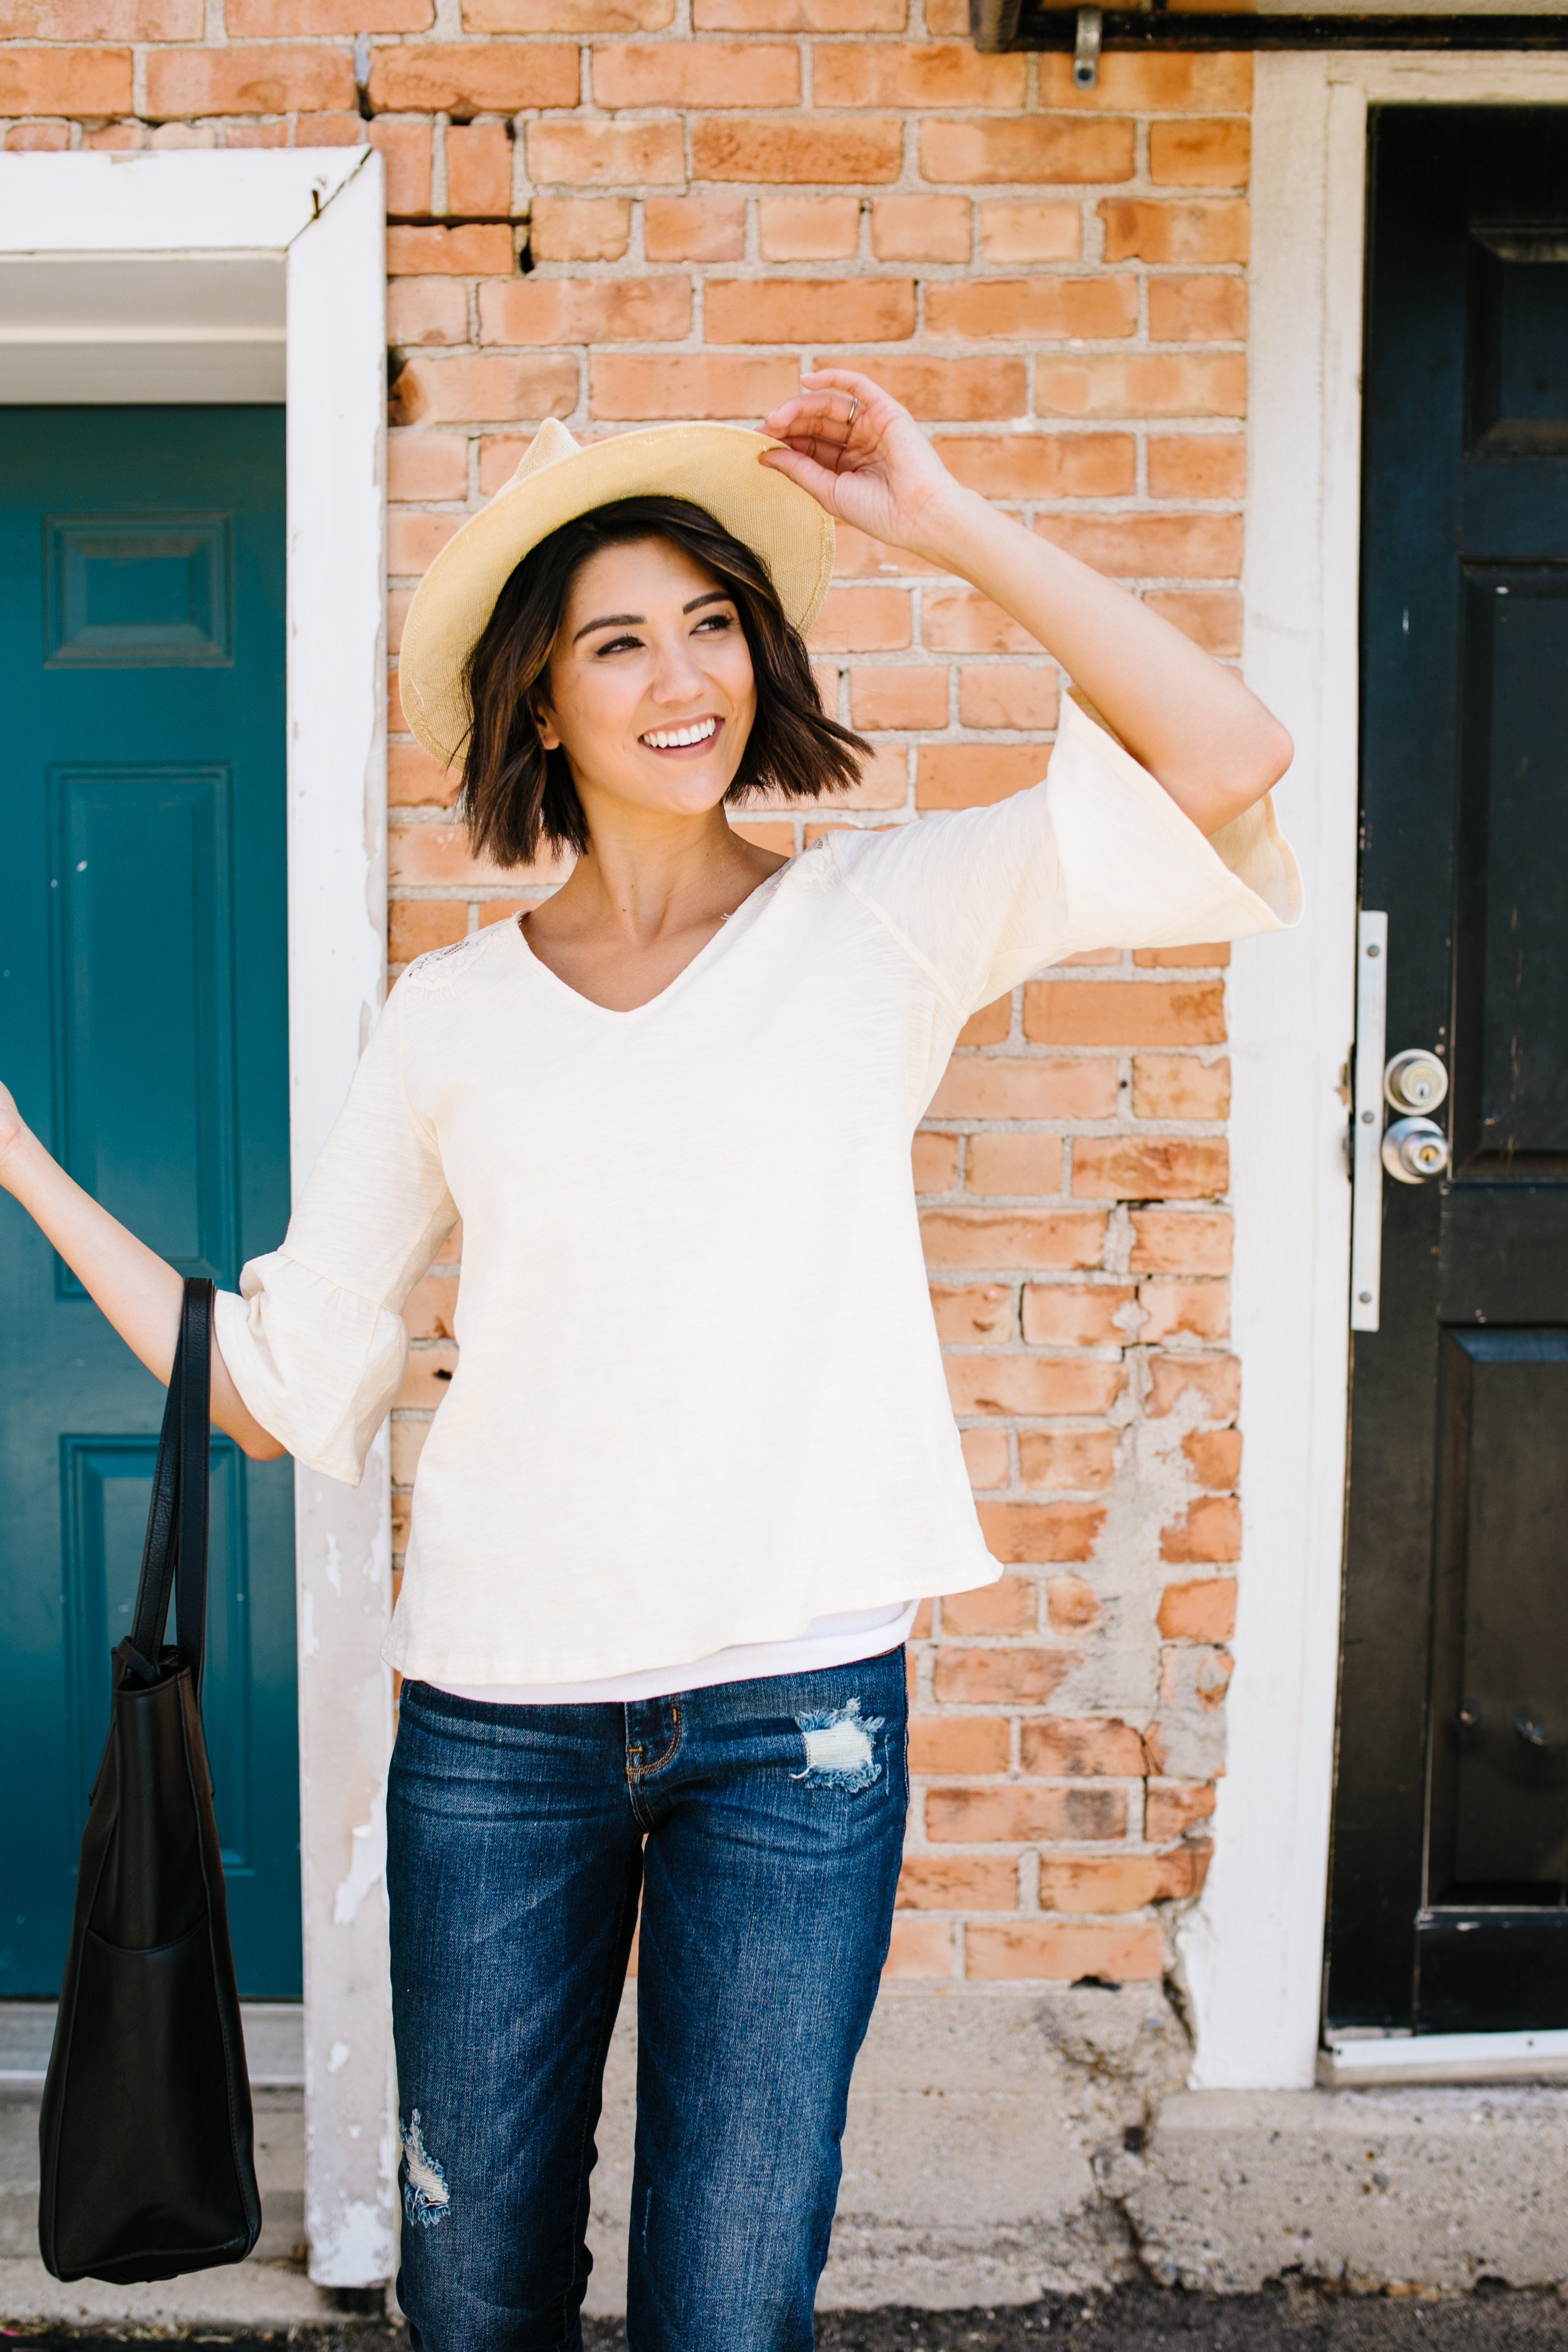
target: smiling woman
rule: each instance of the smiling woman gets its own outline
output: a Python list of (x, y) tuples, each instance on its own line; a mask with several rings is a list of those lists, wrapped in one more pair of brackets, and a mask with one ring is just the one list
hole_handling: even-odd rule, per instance
[[(942, 1376), (911, 1185), (909, 1143), (967, 1017), (1040, 968), (1111, 940), (1155, 949), (1279, 929), (1297, 913), (1295, 866), (1262, 802), (1290, 743), (1245, 688), (1144, 606), (954, 484), (907, 414), (863, 376), (825, 373), (768, 421), (776, 439), (718, 425), (664, 427), (582, 448), (547, 426), (507, 488), (449, 542), (423, 579), (402, 640), (402, 701), (425, 748), (465, 771), (463, 806), (476, 844), (517, 859), (548, 840), (577, 847), (570, 879), (534, 911), (416, 961), (394, 991), (282, 1244), (219, 1297), (216, 1413), (255, 1447), (282, 1444), (322, 1475), (355, 1481), (404, 1373), (403, 1302), (462, 1215), (461, 1360), (420, 1459), (407, 1567), (386, 1655), (406, 1678), (386, 1816), (411, 2352), (580, 2347), (589, 2172), (605, 2053), (641, 1905), (639, 2121), (627, 2326), (632, 2352), (806, 2352), (835, 2199), (848, 2084), (887, 1950), (906, 1805), (904, 1639), (918, 1599), (993, 1581)], [(1010, 799), (883, 831), (832, 831), (791, 863), (742, 839), (727, 808), (756, 793), (810, 798), (852, 779), (863, 745), (821, 711), (803, 641), (831, 574), (833, 516), (972, 582), (1059, 656), (1116, 731), (1069, 707), (1043, 782)], [(145, 1360), (166, 1371), (179, 1282), (56, 1170), (0, 1098), (0, 1178), (20, 1195)]]

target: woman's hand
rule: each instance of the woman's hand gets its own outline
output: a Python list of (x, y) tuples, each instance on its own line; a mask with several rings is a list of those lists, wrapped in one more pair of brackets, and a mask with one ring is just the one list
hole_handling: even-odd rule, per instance
[(906, 409), (863, 374), (830, 368), (804, 375), (802, 392), (764, 418), (762, 429), (785, 446), (767, 453), (761, 461), (803, 487), (836, 519), (889, 544), (937, 560), (945, 511), (968, 496), (956, 485)]

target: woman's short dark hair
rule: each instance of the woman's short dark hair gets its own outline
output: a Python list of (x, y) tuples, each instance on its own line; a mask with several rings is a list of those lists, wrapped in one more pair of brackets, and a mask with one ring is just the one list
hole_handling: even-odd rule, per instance
[(544, 751), (534, 712), (577, 572), (605, 547), (662, 539), (681, 550), (714, 575), (734, 599), (751, 656), (757, 689), (756, 717), (727, 801), (738, 803), (765, 793), (808, 799), (854, 783), (867, 743), (824, 713), (803, 640), (787, 617), (763, 561), (705, 509), (683, 499), (643, 495), (600, 507), (567, 523), (531, 549), (512, 572), (465, 666), (464, 683), (470, 720), (459, 809), (474, 850), (502, 865), (527, 864), (542, 843), (583, 850), (589, 831), (564, 751)]

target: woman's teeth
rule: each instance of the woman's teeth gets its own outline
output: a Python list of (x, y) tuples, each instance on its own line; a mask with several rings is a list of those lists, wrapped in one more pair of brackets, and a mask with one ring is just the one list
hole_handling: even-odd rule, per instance
[(688, 746), (709, 739), (716, 730), (717, 719), (710, 717), (683, 728), (645, 732), (641, 740), (653, 748), (675, 748)]

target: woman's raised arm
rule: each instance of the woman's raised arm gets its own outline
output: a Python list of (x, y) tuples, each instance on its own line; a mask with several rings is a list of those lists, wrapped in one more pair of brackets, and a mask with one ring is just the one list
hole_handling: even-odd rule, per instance
[[(183, 1284), (175, 1270), (110, 1215), (63, 1170), (25, 1124), (8, 1090), (0, 1084), (0, 1184), (18, 1200), (137, 1357), (165, 1385), (171, 1376), (180, 1323)], [(211, 1417), (253, 1460), (272, 1460), (286, 1450), (252, 1415), (233, 1383), (220, 1351), (214, 1347), (212, 1364)]]
[(1260, 797), (1284, 772), (1293, 753), (1290, 735), (1235, 672), (1218, 664), (1138, 599), (956, 483), (908, 413), (864, 374), (825, 369), (805, 376), (803, 392), (764, 420), (764, 429), (785, 445), (762, 460), (806, 488), (835, 518), (968, 580), (1052, 653), (1131, 751), (1204, 833), (1215, 834)]

